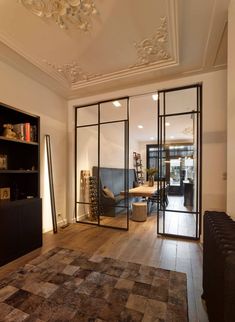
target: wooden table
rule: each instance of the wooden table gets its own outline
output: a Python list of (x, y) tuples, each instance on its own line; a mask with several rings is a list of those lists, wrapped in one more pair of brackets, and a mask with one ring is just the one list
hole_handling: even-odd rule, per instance
[[(135, 188), (130, 188), (128, 192), (129, 196), (136, 197), (151, 197), (158, 189), (158, 185), (156, 181), (152, 187), (148, 186), (148, 183), (145, 184), (137, 187)], [(125, 195), (125, 191), (121, 191), (120, 193), (121, 195)]]

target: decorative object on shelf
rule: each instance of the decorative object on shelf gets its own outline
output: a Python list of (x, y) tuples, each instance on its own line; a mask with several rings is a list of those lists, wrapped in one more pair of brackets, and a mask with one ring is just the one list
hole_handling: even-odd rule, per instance
[[(81, 170), (81, 186), (80, 184), (81, 190), (82, 200), (84, 203), (88, 203), (90, 202), (89, 197), (89, 183), (90, 171), (88, 170)], [(89, 218), (90, 214), (90, 208), (88, 204), (84, 204), (84, 212), (85, 216)]]
[(54, 20), (58, 26), (62, 29), (67, 29), (71, 26), (81, 30), (85, 32), (91, 29), (92, 23), (91, 24), (92, 17), (98, 14), (97, 8), (96, 8), (94, 0), (18, 0), (25, 8), (29, 10), (34, 14), (40, 17), (44, 18), (48, 18)]
[(13, 130), (13, 125), (11, 124), (3, 124), (4, 132), (3, 130), (3, 135), (4, 137), (12, 139), (17, 138), (17, 136), (15, 132)]
[(8, 167), (7, 156), (6, 154), (0, 154), (0, 170), (7, 170)]
[(133, 164), (136, 172), (137, 180), (138, 184), (143, 184), (144, 182), (144, 177), (143, 173), (142, 164), (141, 154), (136, 152), (133, 152)]
[(35, 125), (30, 125), (30, 141), (33, 142), (37, 142), (37, 126)]
[(150, 168), (146, 169), (146, 171), (148, 175), (148, 179), (149, 185), (150, 187), (154, 186), (154, 177), (158, 170), (156, 169), (158, 168)]
[(9, 200), (10, 198), (10, 188), (8, 187), (4, 188), (0, 188), (0, 200)]

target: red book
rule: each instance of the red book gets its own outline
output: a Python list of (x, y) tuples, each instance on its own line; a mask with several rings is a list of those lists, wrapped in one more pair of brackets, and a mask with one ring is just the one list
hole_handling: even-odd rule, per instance
[(25, 141), (31, 142), (30, 141), (30, 123), (25, 123)]

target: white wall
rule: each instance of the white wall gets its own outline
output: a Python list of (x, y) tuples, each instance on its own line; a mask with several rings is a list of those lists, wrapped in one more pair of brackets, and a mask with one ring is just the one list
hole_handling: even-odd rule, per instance
[(231, 0), (229, 9), (228, 22), (228, 111), (227, 126), (228, 130), (227, 135), (228, 152), (227, 156), (228, 158), (227, 167), (227, 210), (230, 215), (235, 219), (235, 44), (234, 40), (235, 34), (235, 0)]
[(162, 89), (177, 87), (202, 82), (203, 86), (203, 167), (203, 191), (202, 189), (203, 197), (202, 203), (203, 207), (203, 211), (208, 210), (226, 210), (226, 182), (224, 179), (224, 174), (226, 171), (226, 109), (227, 73), (225, 69), (224, 70), (177, 79), (128, 89), (80, 99), (71, 100), (68, 105), (69, 151), (69, 166), (68, 189), (68, 214), (71, 222), (74, 216), (74, 126), (74, 105), (84, 105), (99, 101), (125, 96), (132, 96)]
[(4, 103), (30, 113), (40, 116), (41, 128), (41, 176), (40, 180), (41, 184), (41, 195), (43, 199), (43, 230), (47, 231), (52, 229), (48, 182), (44, 182), (45, 176), (45, 155), (44, 134), (51, 134), (52, 157), (56, 205), (56, 212), (66, 217), (66, 209), (67, 163), (67, 108), (66, 101), (45, 87), (29, 78), (6, 64), (0, 61), (0, 101)]

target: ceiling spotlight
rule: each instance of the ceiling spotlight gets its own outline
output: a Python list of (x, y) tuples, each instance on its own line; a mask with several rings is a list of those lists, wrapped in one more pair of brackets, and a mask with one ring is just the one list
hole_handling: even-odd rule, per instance
[(138, 125), (139, 130), (140, 129), (143, 129), (143, 125)]
[(175, 138), (172, 134), (172, 136), (170, 136), (170, 139), (174, 139)]
[(121, 105), (122, 104), (118, 101), (113, 101), (113, 105), (116, 107), (120, 107)]
[(170, 124), (171, 123), (167, 122), (166, 121), (165, 126), (170, 126)]
[(154, 137), (150, 137), (150, 140), (154, 140)]
[(156, 93), (157, 94), (153, 94), (152, 97), (153, 100), (156, 101), (158, 100), (158, 94)]

